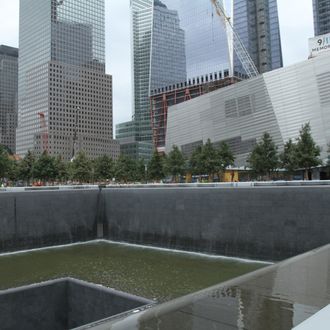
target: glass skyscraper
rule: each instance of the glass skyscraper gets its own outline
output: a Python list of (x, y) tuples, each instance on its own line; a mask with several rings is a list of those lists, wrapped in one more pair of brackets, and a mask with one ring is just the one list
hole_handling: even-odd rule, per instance
[(15, 137), (17, 122), (17, 107), (18, 75), (18, 49), (16, 48), (0, 45), (0, 145), (3, 145), (8, 148), (14, 153), (15, 151)]
[(313, 0), (314, 20), (314, 30), (315, 36), (321, 35), (323, 34), (330, 33), (330, 1), (328, 0)]
[[(237, 32), (255, 64), (261, 74), (262, 73), (276, 69), (283, 66), (281, 43), (279, 23), (277, 3), (277, 0), (257, 0), (253, 1), (247, 0), (233, 0), (233, 15), (235, 32)], [(236, 55), (234, 55), (234, 71), (244, 73), (244, 70)]]
[(211, 1), (201, 0), (131, 0), (132, 47), (133, 71), (133, 123), (123, 123), (118, 125), (116, 129), (116, 136), (123, 144), (128, 142), (127, 128), (130, 127), (132, 140), (128, 143), (147, 143), (152, 146), (152, 132), (150, 118), (150, 102), (149, 98), (152, 93), (177, 88), (191, 82), (201, 82), (221, 76), (229, 70), (229, 55), (226, 36), (223, 26), (213, 7)]
[[(112, 138), (112, 76), (105, 74), (105, 37), (104, 0), (20, 0), (19, 77), (19, 101), (17, 139), (17, 153), (23, 156), (29, 149), (39, 153), (46, 149), (52, 155), (61, 155), (68, 160), (72, 154), (74, 132), (77, 128), (77, 145), (79, 150), (84, 150), (89, 157), (96, 157), (102, 154), (108, 154), (114, 157), (118, 156), (118, 147)], [(76, 117), (78, 123), (75, 129)], [(43, 123), (41, 118), (45, 118)]]

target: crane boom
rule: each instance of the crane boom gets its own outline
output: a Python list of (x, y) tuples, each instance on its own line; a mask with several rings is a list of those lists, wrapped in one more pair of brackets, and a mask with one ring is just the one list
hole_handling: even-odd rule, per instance
[[(259, 75), (258, 70), (250, 56), (247, 50), (236, 31), (231, 23), (230, 18), (226, 14), (222, 1), (216, 0), (210, 0), (214, 6), (216, 10), (217, 15), (219, 16), (221, 20), (224, 25), (227, 35), (228, 45), (229, 50), (233, 49), (242, 65), (245, 71), (249, 78), (255, 77)], [(230, 55), (231, 72), (233, 70), (233, 62)]]

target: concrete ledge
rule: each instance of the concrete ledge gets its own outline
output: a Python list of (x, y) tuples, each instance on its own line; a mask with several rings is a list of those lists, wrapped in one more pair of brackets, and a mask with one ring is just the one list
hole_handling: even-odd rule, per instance
[(32, 330), (45, 329), (49, 330), (58, 329), (71, 329), (81, 326), (125, 312), (147, 305), (153, 304), (154, 302), (146, 299), (111, 289), (70, 278), (65, 278), (8, 290), (0, 291), (0, 320), (1, 328), (9, 330), (19, 329)]

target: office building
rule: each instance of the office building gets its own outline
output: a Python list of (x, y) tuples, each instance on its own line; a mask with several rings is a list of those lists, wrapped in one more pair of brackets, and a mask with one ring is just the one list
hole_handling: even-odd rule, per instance
[(20, 53), (19, 57), (18, 102), (17, 153), (22, 156), (30, 150), (40, 153), (46, 149), (50, 155), (61, 155), (66, 159), (72, 158), (75, 131), (77, 134), (76, 151), (83, 150), (91, 159), (105, 153), (115, 158), (119, 155), (119, 146), (112, 138), (112, 76), (105, 74), (105, 23), (104, 0), (79, 1), (55, 0), (20, 0), (20, 35), (19, 39)]
[(188, 80), (202, 83), (212, 77), (222, 74), (229, 69), (228, 49), (226, 36), (223, 26), (210, 1), (168, 0), (131, 0), (132, 40), (133, 106), (133, 123), (122, 123), (117, 126), (117, 137), (122, 145), (127, 143), (127, 136), (121, 140), (120, 133), (130, 125), (131, 143), (141, 142), (145, 145), (149, 144), (149, 149), (152, 150), (152, 131), (150, 115), (150, 96), (155, 93), (175, 89), (188, 84)]
[(170, 151), (173, 145), (178, 145), (188, 157), (195, 147), (204, 143), (209, 139), (214, 143), (226, 142), (236, 156), (235, 165), (240, 167), (247, 165), (246, 160), (255, 145), (261, 138), (264, 132), (269, 132), (280, 151), (289, 139), (295, 140), (299, 135), (299, 131), (303, 125), (309, 122), (311, 126), (311, 133), (316, 143), (322, 148), (321, 156), (326, 164), (328, 153), (328, 146), (330, 142), (330, 57), (327, 51), (311, 59), (285, 68), (281, 68), (212, 92), (186, 102), (169, 107), (166, 140), (166, 152)]
[(314, 32), (315, 36), (324, 35), (322, 34), (330, 33), (330, 4), (329, 0), (313, 0), (314, 23)]
[(9, 149), (13, 153), (15, 153), (16, 137), (17, 115), (18, 69), (18, 49), (16, 48), (0, 45), (0, 145), (2, 145)]
[[(233, 0), (233, 11), (234, 27), (239, 36), (246, 48), (260, 73), (267, 72), (282, 67), (283, 65), (280, 34), (278, 13), (277, 0), (257, 0), (253, 1), (247, 0)], [(243, 68), (237, 57), (234, 54), (234, 70), (245, 73)]]

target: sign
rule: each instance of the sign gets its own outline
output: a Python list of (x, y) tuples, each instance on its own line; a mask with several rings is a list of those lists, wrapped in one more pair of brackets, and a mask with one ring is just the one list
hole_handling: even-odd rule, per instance
[(330, 33), (328, 34), (322, 35), (312, 38), (309, 39), (309, 44), (310, 56), (313, 57), (317, 56), (318, 54), (326, 51), (330, 51)]

